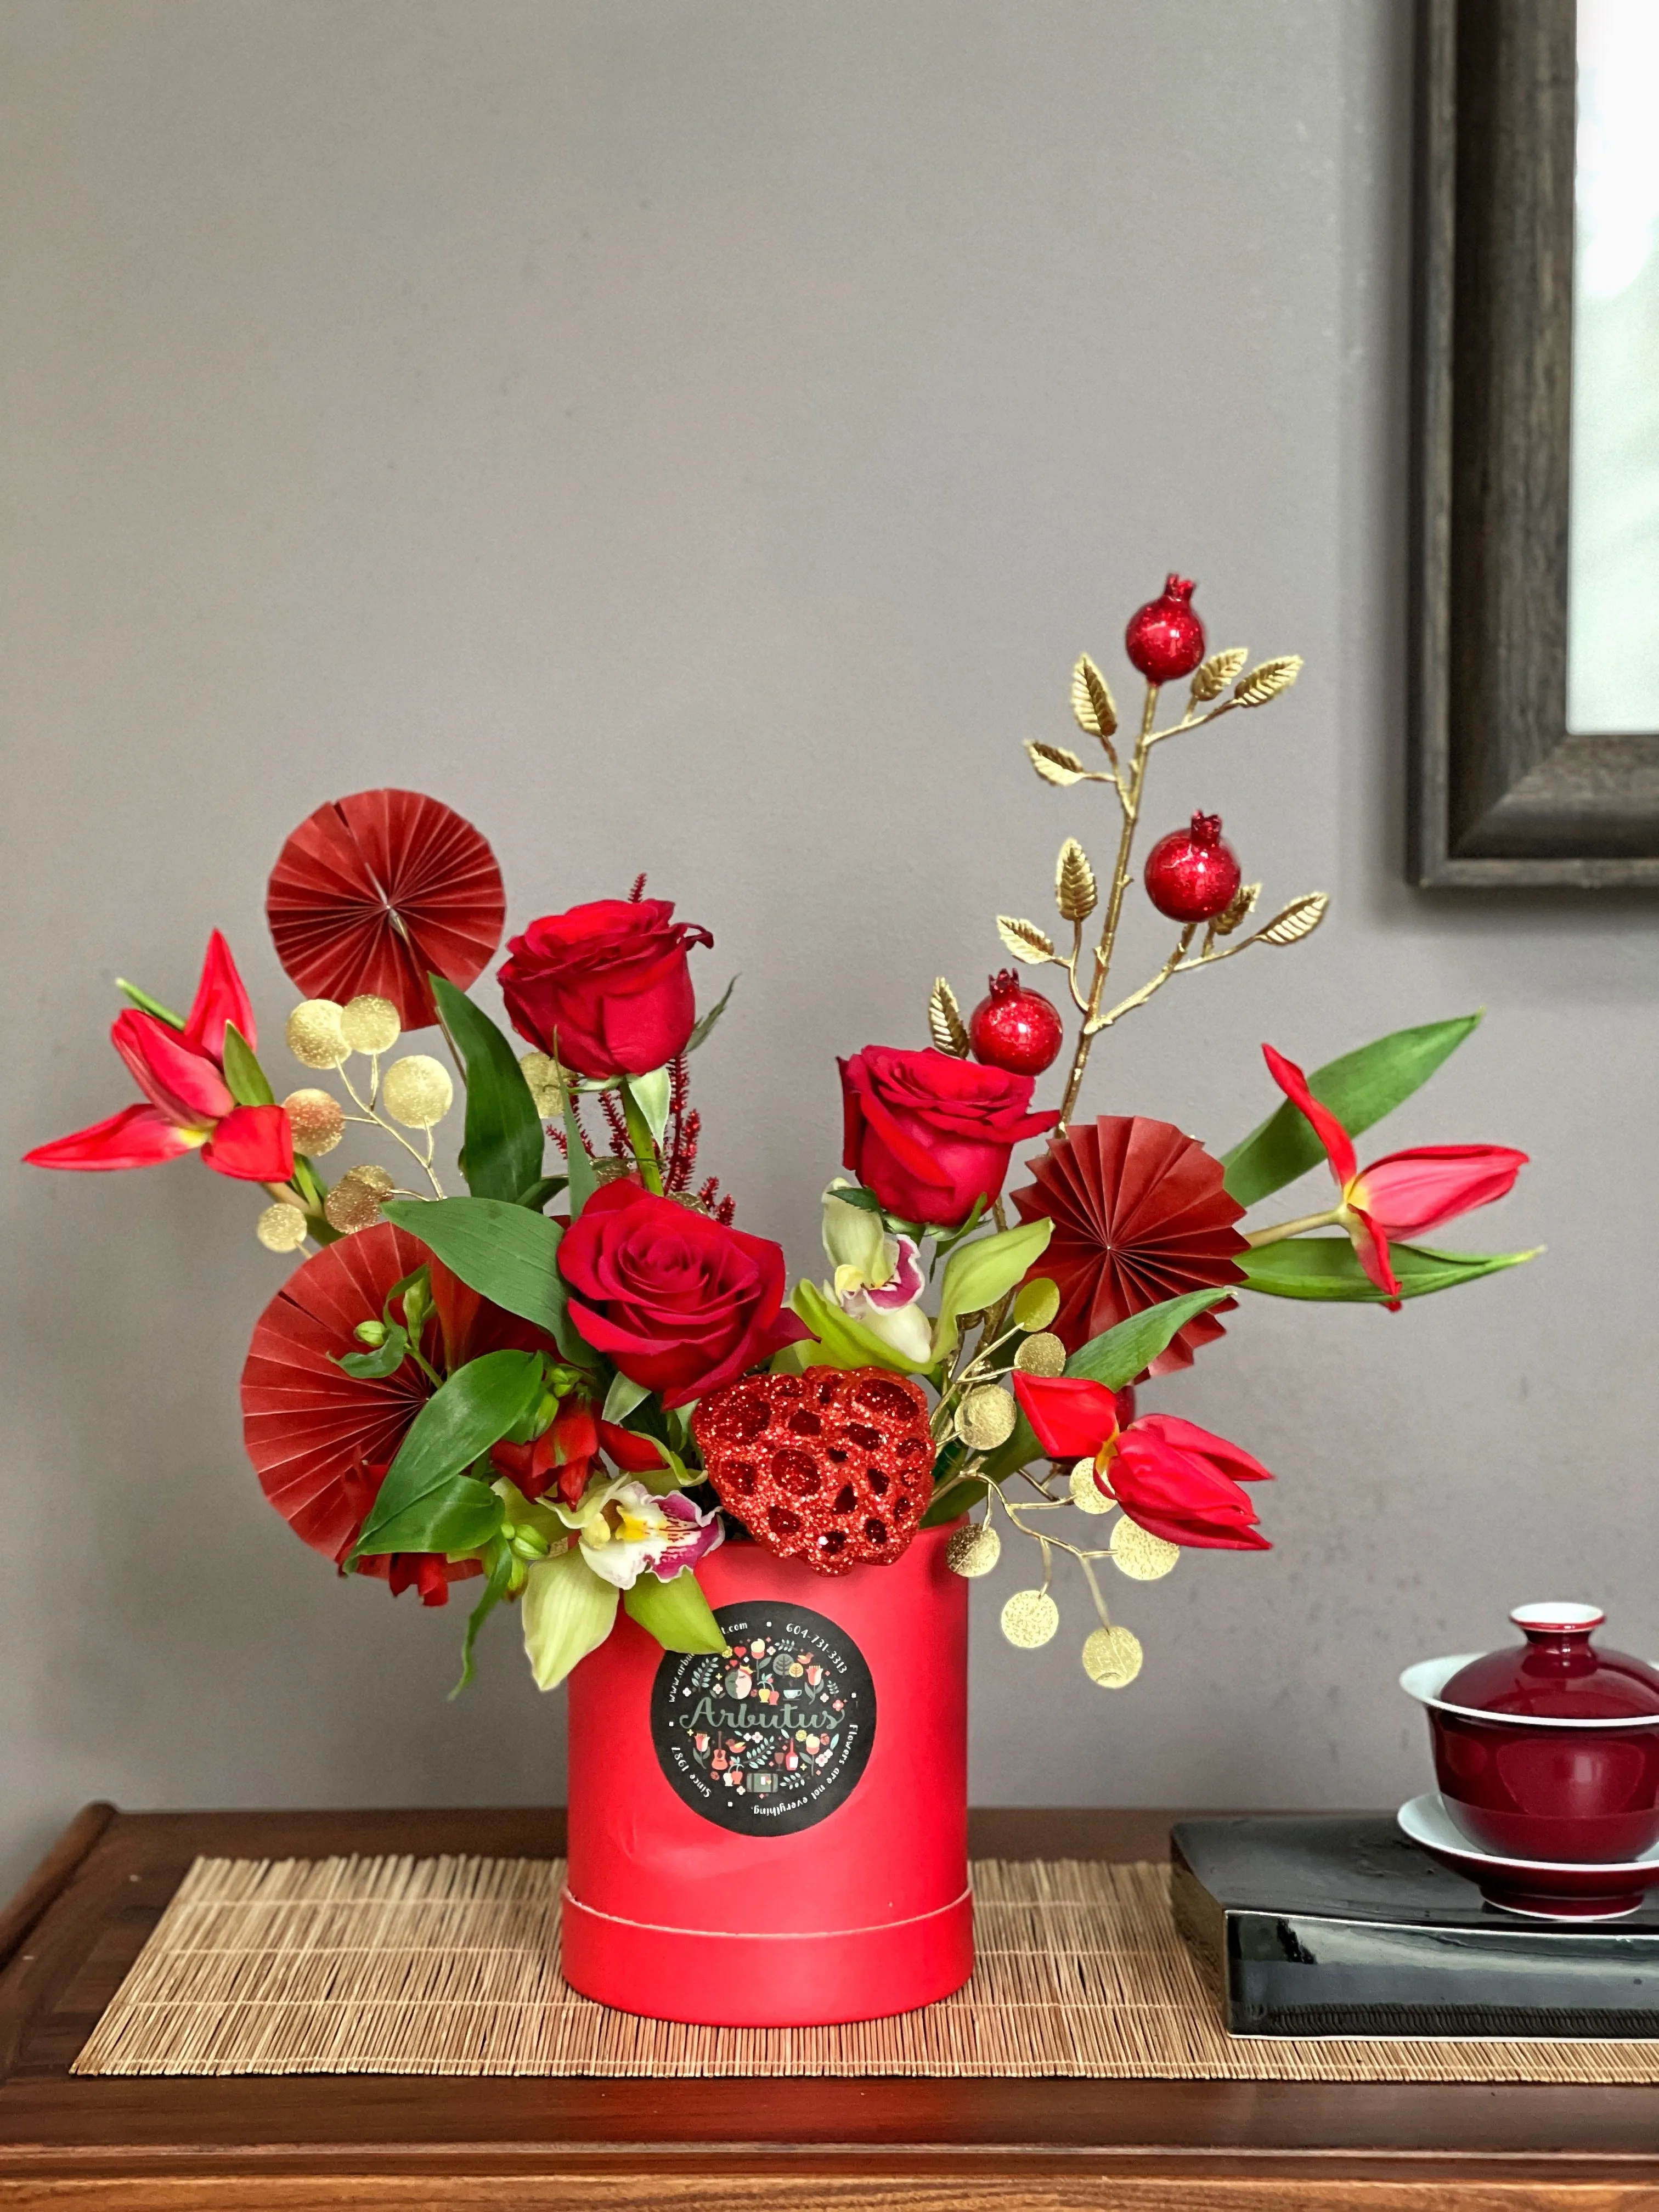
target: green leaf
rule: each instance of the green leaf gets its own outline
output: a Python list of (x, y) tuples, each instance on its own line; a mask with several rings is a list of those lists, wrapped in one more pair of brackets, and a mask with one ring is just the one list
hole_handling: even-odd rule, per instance
[(624, 1424), (629, 1414), (649, 1395), (646, 1386), (632, 1380), (618, 1372), (613, 1376), (604, 1401), (600, 1419), (616, 1425)]
[(451, 1699), (458, 1698), (474, 1679), (474, 1652), (477, 1638), (483, 1621), (503, 1599), (509, 1583), (514, 1561), (511, 1547), (499, 1535), (492, 1540), (487, 1556), (485, 1586), (468, 1620), (464, 1637), (462, 1674), (449, 1694)]
[(237, 1103), (246, 1107), (275, 1104), (275, 1093), (253, 1051), (233, 1023), (226, 1023), (222, 1064), (226, 1085)]
[(525, 1646), (538, 1686), (545, 1692), (556, 1687), (581, 1659), (605, 1640), (613, 1626), (620, 1592), (592, 1571), (574, 1542), (568, 1551), (529, 1568), (522, 1602)]
[[(1365, 1275), (1350, 1240), (1345, 1235), (1297, 1237), (1238, 1255), (1246, 1275), (1246, 1288), (1270, 1295), (1302, 1299), (1381, 1303), (1387, 1296)], [(1403, 1298), (1421, 1296), (1482, 1278), (1533, 1259), (1542, 1248), (1511, 1254), (1478, 1255), (1449, 1253), (1395, 1242), (1389, 1249)]]
[[(1147, 1309), (1090, 1340), (1067, 1359), (1064, 1373), (1092, 1380), (1115, 1392), (1132, 1382), (1168, 1345), (1188, 1322), (1232, 1294), (1227, 1287), (1212, 1287), (1188, 1293)], [(1022, 1412), (1010, 1439), (982, 1462), (987, 1473), (998, 1480), (1041, 1455), (1038, 1441)]]
[(817, 1341), (785, 1348), (799, 1357), (799, 1368), (793, 1364), (785, 1371), (797, 1371), (814, 1365), (849, 1370), (874, 1364), (907, 1374), (927, 1372), (927, 1364), (912, 1361), (890, 1344), (844, 1312), (811, 1282), (804, 1280), (797, 1285), (791, 1302), (793, 1311), (810, 1327)]
[(435, 999), (465, 1064), (466, 1104), (465, 1131), (465, 1170), (470, 1190), (477, 1196), (513, 1202), (541, 1176), (545, 1142), (544, 1129), (534, 1100), (507, 1036), (466, 995), (435, 973), (428, 977)]
[(729, 1648), (692, 1569), (684, 1566), (670, 1581), (663, 1582), (647, 1570), (622, 1595), (624, 1609), (667, 1650), (720, 1653)]
[[(387, 1531), (401, 1526), (426, 1499), (450, 1496), (448, 1486), (530, 1412), (543, 1389), (544, 1362), (539, 1353), (504, 1349), (484, 1355), (456, 1370), (426, 1401), (406, 1435), (371, 1508), (352, 1554), (441, 1547), (411, 1542), (400, 1534), (398, 1542), (381, 1540)], [(449, 1542), (442, 1549), (471, 1548), (465, 1543)], [(471, 1486), (494, 1498), (484, 1484)]]
[(625, 1079), (621, 1088), (633, 1098), (644, 1118), (653, 1144), (660, 1146), (666, 1127), (671, 1103), (671, 1084), (669, 1069), (665, 1066), (646, 1074)]
[(973, 1479), (954, 1486), (942, 1496), (936, 1496), (918, 1525), (921, 1527), (945, 1525), (959, 1518), (968, 1512), (985, 1497), (988, 1486), (984, 1480)]
[[(1308, 1080), (1314, 1097), (1334, 1114), (1352, 1136), (1358, 1134), (1385, 1116), (1424, 1084), (1479, 1024), (1482, 1015), (1476, 1014), (1394, 1032), (1313, 1071)], [(1228, 1192), (1246, 1208), (1295, 1180), (1325, 1159), (1324, 1149), (1304, 1115), (1286, 1098), (1271, 1115), (1224, 1158)]]
[(176, 1031), (183, 1032), (187, 1025), (185, 1018), (137, 986), (121, 978), (116, 978), (116, 987), (137, 1008), (155, 1017)]
[(382, 1208), (386, 1218), (420, 1239), (463, 1283), (500, 1307), (544, 1328), (582, 1365), (589, 1364), (590, 1354), (568, 1326), (565, 1288), (557, 1269), (557, 1252), (563, 1231), (560, 1224), (543, 1214), (499, 1199), (459, 1196), (440, 1200), (387, 1200)]
[(337, 1363), (345, 1373), (356, 1379), (381, 1379), (394, 1374), (403, 1363), (408, 1351), (409, 1339), (404, 1330), (394, 1325), (389, 1328), (381, 1346), (357, 1353), (338, 1356)]
[(958, 1338), (957, 1316), (992, 1307), (1018, 1282), (1044, 1250), (1053, 1232), (1053, 1221), (1042, 1218), (968, 1243), (954, 1251), (945, 1267), (941, 1283), (939, 1315), (934, 1333), (934, 1363), (953, 1352)]
[(685, 1048), (687, 1053), (696, 1050), (706, 1040), (726, 1010), (732, 994), (738, 977), (733, 975), (720, 999), (712, 1009), (697, 1021), (690, 1036)]
[(518, 1195), (516, 1204), (538, 1212), (544, 1211), (549, 1200), (566, 1190), (568, 1177), (561, 1174), (539, 1177)]
[(402, 1510), (380, 1518), (371, 1538), (368, 1530), (354, 1549), (351, 1559), (411, 1552), (441, 1553), (453, 1557), (475, 1552), (499, 1534), (503, 1518), (502, 1502), (490, 1486), (468, 1475), (454, 1474), (429, 1486)]

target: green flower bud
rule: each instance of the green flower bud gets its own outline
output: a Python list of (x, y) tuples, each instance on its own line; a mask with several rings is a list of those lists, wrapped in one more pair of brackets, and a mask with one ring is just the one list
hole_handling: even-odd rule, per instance
[(375, 1320), (368, 1320), (358, 1324), (353, 1334), (359, 1342), (371, 1348), (378, 1348), (385, 1343), (387, 1332), (384, 1323)]

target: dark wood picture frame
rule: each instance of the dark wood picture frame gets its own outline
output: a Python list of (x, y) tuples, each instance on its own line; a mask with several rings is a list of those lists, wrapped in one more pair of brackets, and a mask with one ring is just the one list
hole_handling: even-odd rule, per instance
[(1426, 888), (1659, 887), (1659, 735), (1570, 734), (1565, 725), (1576, 112), (1576, 0), (1419, 0), (1411, 689), (1410, 878)]

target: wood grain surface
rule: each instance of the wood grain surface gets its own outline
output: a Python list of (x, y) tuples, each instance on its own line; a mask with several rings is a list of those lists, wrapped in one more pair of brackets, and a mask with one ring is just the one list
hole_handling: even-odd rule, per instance
[[(947, 2212), (947, 2208), (1218, 2212), (1231, 2207), (1468, 2208), (1468, 2212), (1659, 2208), (1659, 2090), (1054, 2081), (646, 2081), (311, 2077), (200, 2081), (72, 2080), (66, 2069), (196, 1856), (311, 1856), (351, 1851), (553, 1856), (563, 1850), (562, 1814), (524, 1810), (91, 1815), (52, 1855), (54, 1895), (0, 1976), (0, 2212), (34, 2206), (341, 2208), (469, 2207), (741, 2212), (787, 2203), (793, 2212)], [(976, 1855), (1161, 1856), (1172, 1812), (975, 1814), (971, 1844)]]

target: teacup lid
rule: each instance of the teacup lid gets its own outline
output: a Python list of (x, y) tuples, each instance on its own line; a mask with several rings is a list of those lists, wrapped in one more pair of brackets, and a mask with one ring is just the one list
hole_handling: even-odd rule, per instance
[(1601, 1608), (1578, 1601), (1547, 1601), (1517, 1606), (1509, 1616), (1527, 1638), (1523, 1644), (1487, 1653), (1461, 1668), (1438, 1692), (1441, 1703), (1471, 1710), (1553, 1719), (1612, 1720), (1659, 1716), (1659, 1670), (1633, 1656), (1594, 1645), (1591, 1636), (1607, 1618)]

